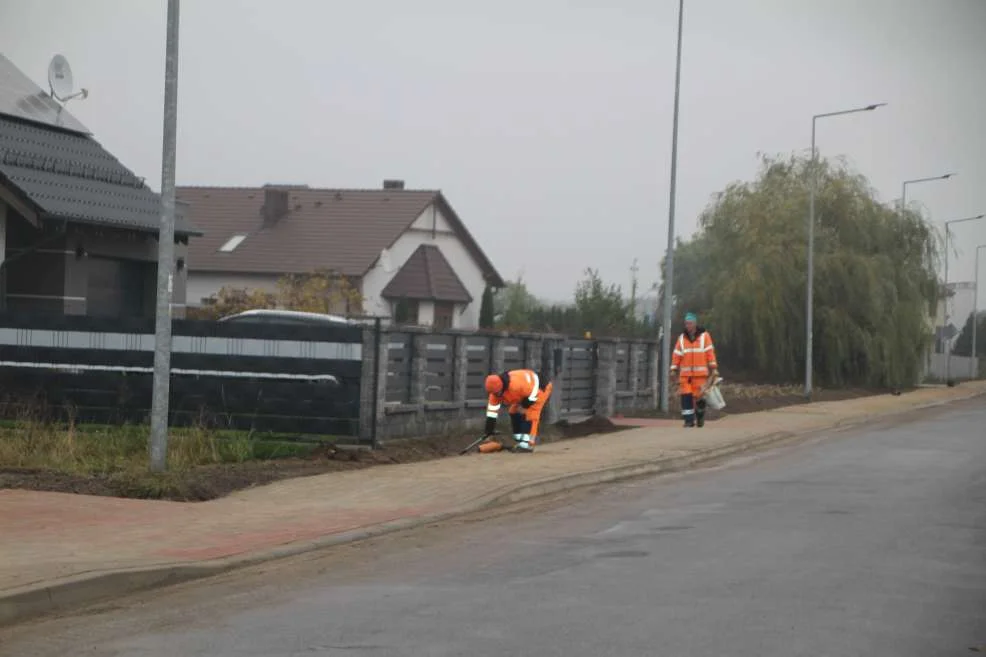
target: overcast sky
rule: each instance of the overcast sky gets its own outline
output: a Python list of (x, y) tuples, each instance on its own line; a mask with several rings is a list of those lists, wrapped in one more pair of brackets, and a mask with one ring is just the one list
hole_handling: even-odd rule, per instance
[[(410, 188), (441, 188), (505, 278), (523, 275), (535, 294), (556, 299), (568, 298), (585, 265), (598, 267), (605, 278), (628, 287), (631, 261), (639, 258), (642, 287), (659, 279), (658, 262), (666, 247), (677, 0), (504, 0), (494, 3), (457, 0), (187, 0), (181, 4), (178, 183), (201, 185), (259, 185), (269, 182), (335, 187), (378, 187), (384, 178), (404, 178)], [(819, 122), (819, 147), (824, 155), (843, 155), (873, 182), (885, 202), (899, 197), (902, 180), (958, 172), (953, 180), (908, 187), (938, 222), (986, 212), (986, 0), (686, 0), (679, 143), (678, 233), (689, 235), (710, 196), (732, 181), (755, 176), (758, 153), (808, 152), (812, 115), (881, 101), (890, 105), (877, 111)], [(43, 87), (47, 63), (56, 51), (65, 54), (90, 97), (68, 106), (109, 150), (159, 190), (166, 0), (0, 0), (0, 50)], [(951, 267), (953, 280), (972, 280), (975, 244), (986, 244), (986, 222), (955, 227), (961, 250)]]

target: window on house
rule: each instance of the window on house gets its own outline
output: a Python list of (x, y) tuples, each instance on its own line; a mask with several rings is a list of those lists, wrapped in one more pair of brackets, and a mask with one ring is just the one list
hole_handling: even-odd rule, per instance
[(394, 308), (394, 321), (398, 324), (416, 324), (418, 321), (418, 303), (416, 300), (402, 299), (396, 302)]
[(453, 320), (455, 308), (455, 304), (450, 302), (435, 302), (433, 327), (437, 329), (449, 329), (453, 328)]
[(232, 237), (220, 247), (219, 252), (229, 253), (233, 251), (246, 239), (247, 235), (239, 234)]

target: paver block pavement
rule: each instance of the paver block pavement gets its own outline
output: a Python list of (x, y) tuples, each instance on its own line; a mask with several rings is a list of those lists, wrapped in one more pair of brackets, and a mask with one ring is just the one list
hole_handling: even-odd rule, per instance
[[(0, 598), (57, 585), (59, 581), (124, 570), (188, 565), (259, 554), (282, 545), (315, 544), (318, 540), (406, 519), (430, 519), (442, 514), (473, 510), (487, 500), (522, 487), (572, 476), (626, 469), (732, 449), (786, 435), (807, 433), (851, 422), (986, 393), (986, 384), (980, 381), (955, 388), (926, 388), (900, 396), (877, 396), (848, 401), (791, 406), (758, 413), (726, 417), (697, 430), (676, 426), (652, 426), (540, 446), (535, 455), (474, 455), (410, 464), (377, 466), (368, 469), (290, 479), (238, 492), (217, 500), (194, 503), (136, 500), (16, 490), (0, 490)], [(574, 487), (579, 481), (566, 479), (560, 486)]]

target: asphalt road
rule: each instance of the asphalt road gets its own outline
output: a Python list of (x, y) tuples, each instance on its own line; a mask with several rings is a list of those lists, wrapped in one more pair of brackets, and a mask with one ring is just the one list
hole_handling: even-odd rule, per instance
[(986, 407), (981, 400), (925, 414), (916, 422), (843, 433), (712, 470), (624, 483), (507, 510), (494, 517), (471, 518), (135, 597), (111, 607), (23, 626), (0, 634), (0, 655), (170, 657), (358, 655), (391, 656), (683, 657), (910, 656), (969, 655), (986, 648)]

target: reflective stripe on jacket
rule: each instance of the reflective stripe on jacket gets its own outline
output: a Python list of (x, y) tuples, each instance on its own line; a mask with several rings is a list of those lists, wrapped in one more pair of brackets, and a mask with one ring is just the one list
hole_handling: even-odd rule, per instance
[(672, 356), (671, 371), (677, 371), (686, 376), (708, 376), (711, 369), (718, 369), (713, 341), (711, 335), (704, 329), (696, 329), (695, 337), (691, 339), (684, 332), (678, 337)]

